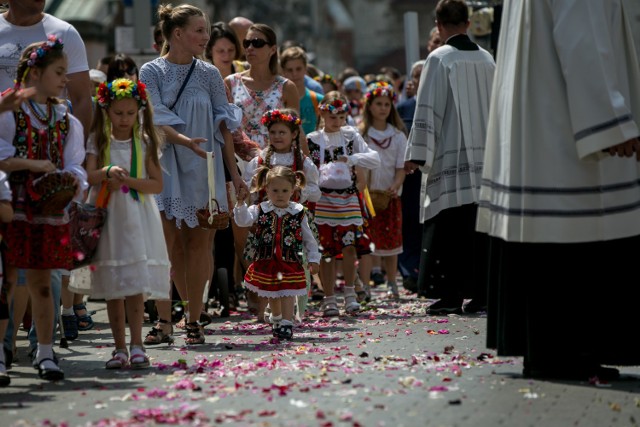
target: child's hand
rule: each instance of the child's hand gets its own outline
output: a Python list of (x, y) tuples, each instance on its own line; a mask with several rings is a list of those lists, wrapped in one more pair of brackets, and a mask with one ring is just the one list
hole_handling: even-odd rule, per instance
[(5, 91), (3, 95), (0, 99), (0, 112), (4, 112), (8, 111), (17, 110), (22, 102), (32, 97), (36, 94), (36, 87), (29, 87), (31, 88), (21, 89), (17, 91), (13, 89), (9, 89)]
[(122, 182), (123, 181), (128, 177), (129, 177), (129, 172), (125, 169), (119, 166), (112, 166), (109, 170), (109, 177), (110, 179)]
[(310, 263), (309, 262), (308, 267), (310, 274), (314, 275), (319, 273), (319, 264), (317, 263)]
[(197, 137), (195, 138), (191, 138), (187, 146), (189, 148), (197, 155), (202, 158), (206, 159), (206, 152), (205, 150), (201, 148), (200, 144), (207, 142), (207, 138)]
[(52, 172), (57, 169), (55, 165), (49, 160), (31, 160), (30, 168), (29, 168), (31, 172), (38, 173), (43, 173)]
[(341, 162), (348, 163), (348, 157), (343, 155), (337, 157), (337, 161)]

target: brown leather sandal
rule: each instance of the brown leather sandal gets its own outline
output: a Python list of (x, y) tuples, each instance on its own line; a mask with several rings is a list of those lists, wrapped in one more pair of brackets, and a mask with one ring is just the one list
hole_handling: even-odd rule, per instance
[[(162, 327), (152, 327), (150, 331), (147, 334), (144, 340), (144, 345), (157, 345), (165, 343), (169, 344), (173, 344), (174, 340), (172, 336), (173, 332), (173, 326), (170, 325), (170, 331), (168, 334), (164, 332)], [(169, 322), (165, 320), (159, 319), (157, 323), (162, 325), (169, 324)]]

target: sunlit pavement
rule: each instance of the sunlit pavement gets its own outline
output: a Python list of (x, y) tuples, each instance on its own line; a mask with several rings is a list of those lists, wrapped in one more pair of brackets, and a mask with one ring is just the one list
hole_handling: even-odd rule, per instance
[[(384, 285), (373, 289), (373, 300), (357, 315), (328, 319), (320, 317), (319, 304), (312, 302), (303, 323), (295, 325), (293, 342), (279, 342), (271, 337), (271, 325), (259, 324), (245, 311), (233, 312), (230, 318), (216, 318), (206, 329), (206, 345), (184, 347), (184, 331), (175, 330), (175, 344), (147, 347), (153, 368), (142, 370), (107, 370), (103, 368), (113, 349), (104, 302), (88, 302), (88, 308), (95, 311), (96, 329), (84, 332), (65, 349), (55, 346), (67, 379), (57, 383), (42, 382), (27, 361), (25, 332), (20, 331), (18, 363), (10, 370), (12, 385), (0, 390), (0, 426), (120, 426), (171, 424), (175, 425), (304, 426), (627, 426), (640, 424), (640, 367), (622, 368), (623, 380), (607, 384), (593, 380), (582, 382), (537, 381), (522, 379), (522, 359), (497, 357), (494, 351), (485, 348), (486, 315), (425, 316), (425, 302), (401, 289), (401, 301), (388, 300)], [(152, 326), (145, 323), (144, 334)]]

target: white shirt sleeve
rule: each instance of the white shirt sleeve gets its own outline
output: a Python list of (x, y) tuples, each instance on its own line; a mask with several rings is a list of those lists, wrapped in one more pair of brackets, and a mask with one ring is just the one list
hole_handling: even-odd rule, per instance
[(306, 201), (313, 202), (317, 202), (320, 198), (322, 194), (318, 185), (319, 173), (317, 168), (310, 158), (306, 157), (304, 160), (304, 168), (303, 168), (306, 179), (306, 184), (301, 193), (301, 203)]
[(253, 205), (249, 206), (245, 203), (240, 204), (242, 205), (238, 205), (233, 208), (234, 219), (237, 225), (241, 227), (248, 227), (252, 225), (257, 220), (258, 216), (259, 209), (259, 205)]
[(77, 118), (69, 113), (69, 132), (65, 144), (63, 157), (64, 159), (64, 166), (63, 170), (73, 173), (78, 178), (78, 191), (75, 198), (77, 200), (82, 200), (84, 190), (88, 188), (87, 175), (86, 171), (82, 165), (85, 159), (85, 152), (83, 126)]
[(8, 111), (0, 114), (0, 161), (9, 158), (14, 157), (15, 153), (15, 149), (13, 142), (15, 135), (16, 127), (14, 115), (12, 111)]
[(355, 132), (353, 143), (354, 143), (354, 153), (348, 157), (348, 164), (351, 166), (359, 166), (368, 169), (374, 169), (380, 166), (380, 159), (378, 153), (370, 148), (359, 133)]
[(303, 245), (305, 252), (306, 258), (309, 263), (319, 263), (321, 259), (321, 255), (319, 251), (319, 247), (315, 237), (312, 232), (309, 225), (308, 220), (308, 215), (305, 214), (304, 219), (302, 222), (302, 229)]

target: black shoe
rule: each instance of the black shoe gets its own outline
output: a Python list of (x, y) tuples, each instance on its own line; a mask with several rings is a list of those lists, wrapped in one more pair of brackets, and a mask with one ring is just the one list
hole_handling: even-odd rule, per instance
[[(37, 351), (37, 347), (34, 347), (29, 350), (28, 357), (29, 357), (31, 362), (34, 369), (38, 369), (38, 364), (36, 358)], [(56, 365), (60, 362), (59, 361), (56, 354), (54, 350), (52, 350), (53, 354), (53, 358), (52, 359)]]
[(285, 340), (291, 340), (293, 336), (293, 326), (291, 325), (281, 325), (274, 331), (277, 338)]
[[(38, 372), (38, 376), (42, 379), (49, 381), (58, 381), (64, 379), (64, 372), (57, 366), (57, 362), (50, 358), (44, 358), (39, 362), (37, 366)], [(50, 361), (55, 363), (55, 367), (51, 368), (45, 368), (43, 364), (46, 361)]]
[(612, 368), (607, 368), (600, 365), (569, 365), (533, 367), (525, 365), (523, 372), (523, 377), (534, 379), (553, 379), (560, 380), (587, 381), (593, 378), (603, 381), (610, 381), (620, 379), (620, 373), (618, 369)]
[(477, 313), (486, 312), (487, 311), (487, 307), (486, 303), (483, 303), (478, 300), (471, 300), (469, 303), (463, 306), (463, 312), (466, 314), (473, 314)]
[(417, 279), (411, 276), (408, 276), (403, 278), (403, 282), (402, 283), (404, 288), (410, 292), (413, 293), (417, 293), (418, 289)]
[(462, 300), (446, 300), (442, 299), (427, 307), (425, 312), (429, 315), (439, 315), (458, 314), (462, 314)]
[(375, 272), (371, 274), (370, 278), (374, 285), (375, 286), (382, 284), (386, 282), (384, 274), (380, 272)]

